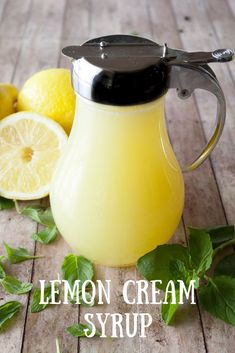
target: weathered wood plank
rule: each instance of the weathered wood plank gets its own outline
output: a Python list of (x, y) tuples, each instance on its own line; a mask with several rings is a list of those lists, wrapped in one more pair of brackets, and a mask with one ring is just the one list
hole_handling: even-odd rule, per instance
[[(1, 254), (3, 254), (3, 240), (13, 247), (21, 246), (28, 249), (30, 253), (34, 253), (34, 243), (30, 239), (31, 234), (36, 231), (36, 224), (22, 216), (16, 214), (16, 212), (12, 210), (13, 211), (2, 211), (0, 215), (0, 228), (1, 250)], [(22, 303), (23, 307), (20, 313), (16, 318), (9, 329), (7, 331), (0, 335), (0, 346), (4, 348), (4, 353), (20, 353), (24, 329), (24, 324), (27, 307), (28, 297), (27, 295), (19, 296), (9, 295), (5, 294), (1, 286), (0, 291), (0, 305), (10, 300), (16, 300)], [(18, 278), (23, 281), (27, 282), (31, 282), (32, 261), (28, 261), (21, 264), (15, 265), (6, 265), (6, 270), (9, 274)]]
[(234, 0), (227, 0), (229, 6), (232, 11), (234, 16), (235, 16), (235, 4)]
[[(89, 39), (89, 36), (91, 24), (91, 2), (89, 1), (83, 2), (85, 1), (81, 0), (75, 2), (72, 0), (68, 0), (64, 16), (64, 21), (62, 35), (61, 45), (60, 50), (65, 46), (70, 45), (79, 45)], [(70, 68), (71, 63), (70, 60), (62, 55), (60, 55), (59, 62), (59, 66), (64, 67)]]
[[(1, 1), (1, 10), (2, 12), (0, 28), (0, 72), (1, 82), (9, 82), (13, 79), (16, 62), (17, 62), (22, 40), (21, 38), (25, 30), (27, 24), (27, 20), (30, 10), (31, 0), (22, 3), (18, 2), (14, 4), (13, 1)], [(15, 247), (19, 246), (27, 247), (30, 252), (34, 253), (34, 243), (28, 241), (29, 237), (37, 228), (34, 223), (24, 217), (17, 214), (13, 209), (9, 211), (2, 211), (0, 214), (0, 223), (1, 255), (3, 252), (3, 240)], [(0, 345), (4, 349), (4, 353), (12, 352), (17, 353), (21, 352), (22, 337), (23, 339), (24, 322), (26, 313), (28, 298), (27, 296), (20, 296), (6, 295), (1, 288), (0, 291), (0, 304), (13, 299), (22, 302), (23, 308), (10, 327), (4, 334), (0, 335)], [(8, 273), (19, 278), (23, 281), (31, 281), (32, 260), (15, 266), (6, 265), (7, 274)], [(15, 14), (11, 7), (15, 7)]]
[[(126, 305), (125, 304), (121, 296), (122, 286), (126, 279), (135, 278), (135, 270), (132, 268), (124, 270), (122, 269), (117, 269), (105, 268), (101, 266), (96, 266), (96, 277), (104, 281), (106, 279), (111, 279), (111, 305), (103, 305), (89, 309), (80, 307), (80, 320), (82, 323), (84, 314), (89, 311), (93, 313), (102, 312), (115, 313), (136, 312), (138, 308)], [(120, 7), (121, 1), (114, 2), (109, 0), (104, 2), (98, 2), (93, 0), (91, 3), (90, 24), (89, 35), (90, 38), (98, 36), (121, 32), (120, 21), (121, 11)], [(111, 339), (98, 339), (86, 340), (81, 339), (79, 347), (81, 353), (91, 352), (92, 353), (97, 353), (120, 352), (127, 353), (131, 351), (138, 352), (138, 339), (134, 338), (130, 340), (129, 338)], [(112, 327), (109, 327), (109, 334)]]
[(25, 81), (29, 77), (34, 73), (40, 70), (52, 67), (56, 67), (58, 63), (59, 54), (61, 37), (61, 33), (63, 21), (63, 13), (65, 6), (65, 0), (59, 0), (55, 2), (50, 1), (43, 2), (33, 1), (31, 14), (28, 25), (25, 31), (22, 47), (19, 58), (14, 79), (14, 82), (20, 87)]
[[(212, 154), (212, 159), (217, 181), (220, 191), (224, 206), (226, 210), (226, 214), (229, 222), (234, 223), (234, 214), (235, 194), (231, 192), (234, 188), (234, 160), (233, 156), (234, 152), (234, 140), (232, 137), (232, 132), (234, 129), (234, 119), (235, 109), (233, 100), (234, 85), (226, 65), (218, 64), (217, 65), (213, 65), (213, 67), (225, 93), (227, 105), (227, 117), (224, 131), (220, 142)], [(173, 2), (175, 8), (178, 24), (178, 26), (184, 27), (186, 29), (181, 34), (184, 45), (192, 47), (194, 45), (196, 50), (202, 49), (206, 50), (211, 47), (217, 47), (218, 45), (215, 36), (211, 35), (209, 44), (206, 34), (212, 33), (208, 19), (204, 10), (197, 2), (193, 3), (193, 2), (190, 3), (186, 1), (184, 6), (175, 2)], [(210, 134), (215, 113), (215, 104), (208, 100), (204, 99), (205, 95), (203, 94), (197, 94), (198, 108), (202, 117), (203, 126), (207, 137), (208, 138)], [(184, 18), (185, 14), (192, 17), (190, 21), (185, 21)]]
[[(214, 35), (217, 40), (218, 44), (223, 48), (228, 48), (235, 49), (235, 38), (233, 34), (235, 33), (235, 20), (233, 12), (226, 1), (221, 1), (215, 0), (213, 1), (210, 0), (202, 2), (201, 6), (203, 7), (209, 21), (213, 30)], [(230, 76), (231, 74), (235, 82), (235, 61), (233, 60), (227, 64), (230, 69)]]
[(115, 34), (120, 33), (121, 27), (120, 29), (121, 22), (122, 22), (118, 16), (120, 8), (123, 4), (122, 0), (114, 1), (107, 0), (98, 2), (94, 0), (91, 0), (91, 9), (90, 30), (89, 37), (92, 38), (99, 36), (110, 34)]
[[(153, 352), (195, 352), (196, 349), (199, 352), (205, 352), (202, 332), (200, 326), (200, 321), (197, 308), (190, 308), (190, 315), (188, 320), (180, 324), (176, 327), (166, 328), (160, 318), (160, 308), (147, 305), (142, 305), (136, 309), (140, 312), (149, 312), (153, 315), (154, 323), (148, 331), (148, 335), (146, 339), (142, 339), (137, 337), (132, 339), (130, 348), (130, 340), (127, 339), (127, 344), (123, 345), (123, 339), (118, 339), (112, 342), (108, 341), (103, 342), (98, 339), (95, 345), (90, 341), (81, 341), (80, 346), (81, 352), (91, 352), (95, 351), (102, 352), (109, 352), (111, 348), (115, 351), (122, 348), (122, 352), (126, 353), (132, 351), (148, 353)], [(151, 37), (151, 31), (149, 23), (148, 11), (154, 12), (156, 21), (158, 22), (160, 27), (164, 24), (168, 15), (163, 12), (159, 6), (165, 9), (163, 1), (156, 4), (151, 3), (152, 7), (150, 9), (146, 7), (144, 2), (138, 2), (138, 6), (135, 2), (128, 2), (123, 9), (115, 14), (123, 19), (121, 26), (121, 33), (129, 33), (135, 31), (144, 36)], [(122, 275), (127, 271), (120, 270), (106, 269), (105, 273), (99, 267), (98, 272), (98, 278), (112, 278), (112, 285), (117, 290), (112, 295), (112, 305), (106, 306), (98, 310), (104, 312), (125, 312), (131, 310), (134, 312), (136, 308), (127, 309), (125, 303), (119, 299), (119, 292), (118, 288), (123, 285), (125, 278), (140, 278), (135, 272), (135, 270), (128, 270), (128, 277)], [(177, 233), (174, 241), (184, 242), (184, 232), (182, 224)], [(88, 310), (93, 313), (97, 311), (96, 307)], [(162, 36), (159, 40), (164, 41), (165, 37)], [(81, 309), (81, 317), (85, 311)], [(106, 24), (107, 28), (107, 34), (109, 30), (108, 24)], [(191, 335), (192, 331), (198, 334)], [(154, 6), (157, 6), (157, 12)], [(105, 13), (101, 16), (105, 17)], [(97, 17), (100, 18), (99, 14)]]
[[(227, 109), (228, 109), (226, 126), (220, 143), (212, 155), (213, 166), (226, 213), (229, 222), (234, 223), (234, 163), (233, 153), (234, 147), (233, 141), (231, 141), (231, 134), (233, 110), (232, 103), (234, 92), (233, 85), (229, 74), (226, 65), (218, 65), (214, 66), (216, 73), (224, 89), (227, 101)], [(211, 47), (217, 48), (218, 44), (210, 24), (203, 7), (202, 3), (185, 1), (184, 4), (173, 0), (172, 2), (174, 9), (178, 25), (184, 31), (180, 34), (185, 48), (207, 50)], [(220, 321), (213, 319), (202, 310), (203, 324), (208, 352), (213, 352), (217, 350), (221, 352), (233, 353), (234, 329)], [(212, 194), (207, 190), (204, 195), (207, 199), (207, 211), (199, 204), (199, 198), (196, 193), (192, 204), (195, 211), (193, 215), (193, 221), (203, 223), (196, 225), (216, 224), (218, 221), (224, 223), (225, 219), (220, 209), (214, 209)], [(210, 124), (208, 121), (214, 112), (212, 102), (207, 100), (201, 95), (197, 95), (197, 100), (199, 109), (206, 135), (208, 138)], [(191, 219), (191, 211), (186, 217)], [(196, 204), (194, 200), (198, 200)], [(201, 188), (200, 184), (197, 185)], [(203, 205), (205, 200), (203, 199)]]
[(6, 0), (1, 0), (0, 3), (0, 18), (2, 21), (2, 15), (4, 11), (6, 4)]
[[(39, 70), (48, 67), (56, 67), (58, 62), (61, 34), (65, 4), (65, 0), (43, 2), (34, 0), (32, 6), (31, 12), (28, 18), (28, 23), (24, 32), (23, 44), (18, 61), (14, 78), (14, 83), (20, 86), (30, 75)], [(77, 311), (70, 307), (56, 306), (38, 314), (31, 314), (28, 309), (27, 316), (27, 320), (24, 331), (24, 343), (22, 348), (22, 352), (51, 352), (55, 351), (55, 338), (58, 334), (63, 342), (63, 351), (66, 352), (76, 351), (77, 345), (77, 341), (69, 340), (64, 331), (64, 327), (69, 318), (77, 317)], [(61, 239), (50, 246), (37, 245), (36, 254), (40, 253), (46, 256), (45, 259), (36, 261), (33, 268), (30, 262), (26, 268), (23, 263), (21, 269), (26, 270), (30, 281), (33, 269), (33, 284), (38, 287), (38, 279), (53, 279), (57, 277), (63, 257), (68, 251), (67, 245)], [(31, 229), (27, 231), (27, 227), (24, 224), (26, 234), (24, 235), (27, 248), (34, 247), (34, 243), (29, 236), (36, 230), (36, 223), (23, 219), (30, 224)], [(8, 340), (5, 335), (4, 342), (6, 339), (10, 346), (3, 353), (12, 352), (21, 352), (21, 342), (15, 338)], [(18, 230), (16, 236), (10, 233), (14, 239), (18, 246), (21, 238), (18, 239)], [(23, 330), (24, 324), (23, 319), (18, 325), (18, 330)], [(12, 349), (12, 341), (15, 346), (15, 350)], [(55, 321), (55, 317), (61, 318)], [(17, 229), (17, 224), (14, 228)]]
[(7, 38), (11, 38), (15, 40), (18, 38), (23, 38), (28, 18), (30, 12), (31, 0), (20, 1), (18, 0), (7, 0), (4, 9), (4, 13), (3, 13), (0, 25), (0, 31), (1, 37)]

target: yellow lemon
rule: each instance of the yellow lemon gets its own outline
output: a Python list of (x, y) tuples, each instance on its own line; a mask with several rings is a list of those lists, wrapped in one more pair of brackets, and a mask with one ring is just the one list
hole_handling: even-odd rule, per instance
[(65, 130), (68, 134), (70, 132), (74, 116), (75, 106), (75, 95), (71, 83), (69, 70), (60, 68), (56, 68), (54, 69), (49, 69), (36, 73), (25, 82), (19, 94), (17, 107), (18, 111), (32, 111), (46, 116), (58, 122)]
[(15, 112), (15, 104), (17, 99), (18, 93), (16, 87), (11, 84), (5, 83), (0, 83), (0, 119), (1, 119)]
[(27, 200), (38, 199), (46, 196), (49, 192), (51, 178), (57, 162), (67, 141), (67, 136), (65, 132), (59, 124), (44, 116), (31, 112), (20, 112), (8, 116), (0, 121), (0, 195), (10, 199)]

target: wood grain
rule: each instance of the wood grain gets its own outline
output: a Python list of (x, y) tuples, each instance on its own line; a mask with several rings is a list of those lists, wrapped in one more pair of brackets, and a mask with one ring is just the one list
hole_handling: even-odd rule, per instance
[[(0, 48), (1, 52), (0, 59), (0, 73), (1, 81), (11, 82), (14, 78), (15, 68), (18, 58), (22, 42), (22, 37), (26, 28), (28, 18), (30, 13), (31, 1), (24, 1), (24, 5), (19, 2), (15, 3), (13, 1), (3, 2), (1, 6), (0, 40)], [(0, 237), (1, 241), (0, 248), (1, 254), (4, 253), (3, 244), (3, 238), (7, 243), (13, 247), (22, 246), (27, 248), (31, 254), (34, 252), (34, 243), (29, 240), (31, 234), (37, 230), (36, 224), (22, 216), (18, 215), (14, 210), (4, 211), (0, 213)], [(18, 296), (6, 295), (0, 287), (0, 305), (11, 299), (21, 301), (23, 308), (13, 324), (4, 334), (0, 335), (0, 347), (4, 347), (4, 353), (14, 352), (19, 353), (21, 350), (24, 328), (24, 323), (26, 316), (26, 312), (28, 300), (28, 296)], [(32, 260), (18, 265), (10, 266), (6, 264), (7, 273), (17, 277), (23, 281), (31, 281)], [(16, 12), (12, 11), (14, 6)]]
[[(23, 83), (26, 78), (39, 70), (51, 67), (56, 67), (58, 63), (63, 21), (63, 16), (65, 9), (66, 2), (63, 0), (42, 2), (38, 0), (34, 0), (32, 6), (29, 22), (25, 32), (21, 53), (17, 66), (15, 81), (19, 86)], [(55, 337), (59, 337), (62, 342), (63, 353), (75, 351), (77, 346), (76, 340), (68, 340), (68, 336), (64, 332), (65, 323), (72, 319), (76, 320), (78, 314), (77, 310), (70, 306), (66, 307), (56, 306), (38, 314), (31, 314), (28, 306), (27, 321), (25, 326), (23, 347), (22, 352), (38, 352), (51, 352), (55, 351)], [(39, 279), (51, 280), (57, 278), (63, 258), (69, 251), (68, 247), (61, 238), (52, 245), (46, 246), (37, 243), (36, 250), (36, 254), (41, 254), (45, 256), (43, 260), (36, 262), (33, 269), (32, 280), (35, 287), (39, 286)]]
[[(220, 223), (225, 223), (227, 218), (230, 222), (234, 222), (234, 174), (233, 141), (231, 141), (231, 125), (233, 125), (231, 112), (232, 108), (232, 101), (230, 104), (231, 95), (228, 88), (229, 86), (233, 89), (231, 78), (229, 74), (226, 65), (216, 65), (215, 69), (218, 77), (223, 86), (227, 100), (227, 120), (221, 141), (216, 149), (213, 153), (211, 158), (216, 179), (223, 202), (220, 207), (217, 201), (217, 207), (213, 208), (215, 204), (213, 198), (215, 194), (211, 189), (206, 189), (204, 198), (199, 198), (196, 193), (192, 204), (194, 209), (193, 220), (203, 226), (202, 222), (206, 225)], [(197, 49), (208, 50), (208, 44), (205, 34), (213, 33), (210, 37), (210, 44), (217, 48), (218, 44), (215, 36), (212, 31), (202, 3), (197, 3), (185, 2), (183, 7), (180, 2), (172, 1), (178, 26), (184, 26), (184, 30), (181, 34), (182, 43), (186, 46), (193, 46)], [(202, 310), (202, 318), (207, 348), (208, 352), (214, 352), (215, 348), (222, 352), (233, 353), (233, 344), (235, 337), (234, 329), (220, 321), (213, 319)], [(197, 95), (196, 98), (206, 137), (209, 137), (210, 120), (214, 112), (213, 105), (205, 99), (205, 95)], [(203, 201), (198, 208), (195, 199)], [(185, 21), (185, 16), (189, 16), (190, 20)], [(204, 204), (208, 206), (203, 210)], [(191, 212), (188, 212), (189, 220)], [(202, 184), (196, 184), (200, 186), (200, 190)], [(226, 212), (224, 215), (224, 208)]]

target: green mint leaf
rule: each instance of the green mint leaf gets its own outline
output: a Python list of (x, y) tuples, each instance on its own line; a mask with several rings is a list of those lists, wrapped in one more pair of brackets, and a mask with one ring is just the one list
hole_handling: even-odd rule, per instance
[(45, 209), (44, 207), (36, 205), (31, 205), (33, 206), (28, 206), (24, 208), (21, 210), (21, 214), (25, 215), (29, 217), (38, 223), (48, 227), (53, 227), (55, 224), (54, 220), (52, 215), (51, 208), (49, 207)]
[(199, 299), (201, 304), (204, 309), (208, 311), (211, 315), (222, 320), (227, 323), (235, 326), (235, 279), (227, 276), (217, 276), (219, 277), (214, 277), (210, 279), (208, 284), (200, 289), (199, 294)]
[(135, 31), (133, 31), (129, 33), (131, 34), (129, 35), (138, 36), (139, 36), (139, 33)]
[(211, 266), (212, 260), (213, 250), (212, 245), (209, 234), (202, 230), (193, 228), (189, 228), (190, 233), (189, 236), (189, 251), (191, 258), (191, 265), (194, 270), (195, 268), (195, 270), (197, 274), (201, 274), (205, 273), (207, 269)]
[(29, 254), (27, 249), (19, 247), (17, 248), (12, 248), (5, 242), (4, 241), (4, 245), (7, 252), (8, 258), (11, 264), (14, 264), (29, 260), (34, 259), (40, 258), (43, 256), (34, 256)]
[(19, 311), (21, 307), (21, 303), (17, 301), (10, 301), (0, 306), (0, 329), (2, 329), (9, 320)]
[[(65, 331), (75, 337), (86, 337), (86, 333), (88, 335), (92, 333), (92, 329), (91, 325), (78, 323), (66, 328)], [(102, 334), (96, 329), (96, 330), (95, 336), (99, 336)]]
[(80, 285), (81, 285), (87, 280), (92, 280), (94, 274), (93, 267), (92, 263), (88, 260), (82, 256), (78, 256), (74, 254), (70, 254), (65, 257), (61, 268), (63, 279), (68, 281), (71, 288), (74, 284), (75, 280), (81, 280)]
[(154, 250), (141, 257), (137, 262), (137, 268), (143, 277), (150, 281), (153, 280), (161, 280), (163, 284), (156, 284), (159, 289), (165, 290), (166, 287), (169, 280), (172, 280), (172, 275), (170, 267), (171, 262), (176, 259), (182, 261), (188, 269), (189, 264), (189, 260), (188, 249), (182, 245), (176, 244), (168, 244), (164, 245), (160, 245)]
[(174, 259), (176, 260), (171, 260), (169, 265), (170, 271), (172, 275), (172, 279), (176, 282), (178, 281), (176, 280), (182, 280), (186, 283), (188, 283), (189, 278), (190, 280), (190, 275), (188, 270), (186, 268), (184, 262), (180, 261), (182, 260)]
[(5, 258), (5, 257), (6, 256), (2, 255), (0, 257), (0, 280), (4, 278), (6, 275), (2, 262)]
[(93, 307), (95, 305), (95, 301), (93, 299), (91, 302), (91, 298), (92, 298), (90, 293), (88, 292), (85, 293), (86, 301), (90, 302), (88, 303), (83, 300), (83, 298), (81, 294), (79, 296), (79, 301), (82, 306), (89, 307)]
[(199, 277), (195, 271), (196, 270), (187, 269), (182, 261), (175, 259), (177, 260), (172, 260), (170, 263), (170, 271), (172, 275), (172, 279), (174, 280), (176, 288), (179, 286), (179, 283), (176, 281), (179, 280), (185, 281), (184, 282), (187, 287), (192, 279), (193, 280), (195, 281), (194, 286), (196, 290), (199, 286), (200, 277)]
[(13, 200), (7, 199), (3, 197), (0, 197), (0, 210), (10, 209), (15, 208), (15, 204)]
[[(36, 288), (33, 294), (32, 300), (31, 302), (30, 309), (31, 313), (36, 313), (41, 311), (47, 308), (50, 304), (51, 299), (52, 295), (51, 290), (51, 284), (49, 284), (45, 286), (44, 293), (44, 301), (47, 302), (48, 300), (48, 304), (40, 304), (41, 294), (41, 290), (38, 288)], [(57, 293), (55, 293), (55, 298), (56, 300), (59, 298), (59, 294)]]
[(6, 275), (5, 271), (1, 263), (1, 260), (0, 263), (0, 280), (2, 280)]
[(224, 226), (219, 226), (212, 228), (205, 229), (204, 231), (208, 233), (210, 236), (211, 241), (214, 249), (216, 248), (225, 242), (234, 239), (235, 235), (234, 225), (228, 225)]
[(179, 299), (179, 292), (180, 291), (176, 290), (176, 302), (175, 304), (171, 302), (170, 303), (171, 295), (168, 295), (167, 298), (167, 304), (162, 303), (161, 308), (161, 312), (162, 318), (166, 324), (167, 325), (169, 325), (171, 323), (174, 316), (178, 308), (179, 304), (178, 305)]
[(0, 284), (1, 283), (4, 289), (7, 293), (19, 295), (27, 293), (32, 289), (33, 285), (34, 284), (29, 283), (25, 283), (11, 276), (6, 276), (1, 280)]
[(194, 269), (191, 275), (190, 280), (194, 280), (195, 281), (194, 284), (194, 288), (197, 289), (199, 288), (200, 284), (200, 278), (195, 271)]
[(56, 226), (51, 226), (53, 227), (47, 227), (37, 233), (35, 233), (32, 235), (32, 239), (36, 241), (38, 241), (43, 244), (48, 244), (55, 240), (58, 234), (58, 231)]
[(235, 253), (233, 253), (225, 257), (219, 262), (215, 268), (214, 273), (215, 276), (225, 275), (228, 276), (235, 278)]

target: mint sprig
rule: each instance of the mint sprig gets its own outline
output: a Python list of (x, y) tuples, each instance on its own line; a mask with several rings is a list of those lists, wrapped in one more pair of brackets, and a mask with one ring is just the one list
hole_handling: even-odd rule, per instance
[(42, 230), (32, 235), (32, 239), (39, 242), (43, 244), (49, 244), (56, 239), (57, 235), (58, 235), (58, 231), (56, 226), (49, 226), (47, 227), (46, 227)]
[(6, 199), (6, 198), (0, 196), (0, 210), (12, 209), (16, 206), (15, 205), (14, 201), (10, 199)]
[(38, 232), (33, 234), (32, 237), (35, 241), (38, 241), (43, 244), (49, 244), (56, 239), (59, 233), (57, 228), (55, 224), (51, 209), (50, 207), (46, 207), (46, 208), (40, 205), (33, 205), (25, 207), (21, 209), (17, 203), (16, 202), (18, 213), (22, 214), (31, 218), (31, 219), (44, 226), (44, 229), (43, 229)]
[[(40, 304), (41, 294), (41, 292), (39, 288), (36, 288), (33, 294), (32, 300), (31, 302), (30, 309), (31, 313), (36, 313), (42, 311), (47, 308), (50, 304), (51, 296), (52, 298), (51, 288), (51, 284), (47, 284), (45, 287), (44, 292), (44, 299), (46, 303), (48, 300), (48, 304)], [(57, 293), (55, 293), (55, 299), (57, 300), (59, 296), (59, 294)]]
[(215, 268), (214, 273), (214, 275), (218, 276), (222, 275), (229, 276), (233, 278), (235, 278), (235, 253), (233, 253), (225, 257), (219, 262)]
[(70, 254), (66, 256), (65, 257), (61, 267), (61, 271), (62, 273), (63, 279), (68, 281), (71, 287), (74, 285), (75, 280), (80, 280), (80, 285), (81, 285), (87, 280), (92, 280), (94, 273), (92, 262), (82, 256), (78, 256), (74, 254)]
[(189, 238), (189, 256), (190, 266), (198, 275), (203, 274), (208, 270), (211, 265), (212, 261), (213, 249), (209, 234), (204, 231), (199, 229), (189, 228), (190, 233)]
[(234, 239), (235, 234), (235, 230), (234, 225), (228, 225), (224, 226), (222, 225), (211, 228), (204, 229), (204, 231), (210, 235), (210, 238), (212, 243), (213, 249), (217, 248), (218, 247), (222, 244), (230, 240)]
[(29, 217), (33, 220), (42, 225), (51, 227), (55, 225), (51, 210), (50, 206), (46, 208), (40, 205), (32, 205), (23, 208), (19, 211), (20, 213)]
[[(199, 300), (204, 309), (214, 316), (230, 324), (235, 326), (235, 254), (230, 255), (221, 260), (216, 267), (212, 277), (208, 277), (206, 273), (211, 269), (213, 259), (219, 251), (230, 245), (235, 244), (234, 226), (222, 226), (206, 229), (189, 228), (189, 246), (185, 247), (177, 244), (172, 244), (160, 245), (154, 250), (140, 258), (137, 263), (137, 269), (147, 280), (161, 280), (162, 284), (157, 283), (157, 287), (164, 291), (169, 280), (173, 280), (176, 288), (176, 297), (178, 294), (178, 285), (177, 280), (182, 280), (186, 286), (193, 280), (195, 281), (195, 289), (199, 288)], [(162, 304), (162, 317), (166, 324), (171, 324), (179, 305), (178, 300), (175, 305), (168, 300), (168, 304)]]
[(7, 276), (7, 275), (2, 279), (1, 278), (0, 283), (4, 289), (7, 293), (19, 295), (27, 293), (32, 289), (33, 285), (33, 284), (25, 282), (22, 282), (16, 278), (11, 276)]
[[(73, 324), (73, 325), (66, 328), (65, 331), (71, 335), (75, 337), (85, 337), (89, 336), (92, 332), (92, 327), (88, 324), (76, 323), (78, 324)], [(101, 336), (101, 334), (96, 328), (95, 335), (93, 336)]]
[(164, 291), (168, 283), (172, 278), (171, 266), (172, 262), (176, 259), (181, 261), (188, 269), (189, 263), (188, 249), (182, 245), (176, 244), (167, 244), (165, 245), (161, 245), (152, 251), (148, 253), (142, 257), (137, 261), (137, 270), (141, 273), (143, 277), (150, 281), (152, 280), (161, 279), (162, 284), (158, 284), (158, 288)]
[(162, 318), (167, 325), (169, 325), (171, 322), (178, 308), (179, 304), (179, 292), (180, 291), (176, 290), (176, 303), (172, 303), (170, 300), (170, 296), (167, 297), (167, 302), (165, 305), (164, 301), (161, 306), (161, 312)]
[(235, 279), (227, 276), (215, 276), (217, 277), (210, 278), (207, 285), (199, 290), (199, 300), (202, 307), (212, 315), (218, 318), (231, 325), (235, 326)]
[(1, 281), (4, 277), (5, 279), (6, 273), (0, 260), (0, 279)]
[(12, 265), (13, 264), (14, 264), (29, 260), (34, 259), (40, 258), (43, 256), (38, 256), (30, 255), (27, 249), (21, 247), (15, 248), (10, 247), (5, 241), (4, 244), (7, 253), (8, 259)]
[(0, 330), (4, 328), (7, 323), (9, 322), (12, 317), (18, 313), (21, 307), (21, 303), (17, 301), (10, 301), (0, 306)]

